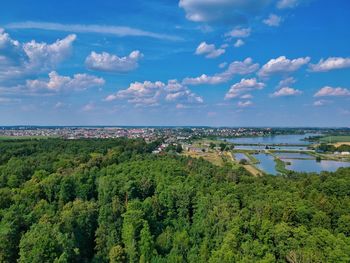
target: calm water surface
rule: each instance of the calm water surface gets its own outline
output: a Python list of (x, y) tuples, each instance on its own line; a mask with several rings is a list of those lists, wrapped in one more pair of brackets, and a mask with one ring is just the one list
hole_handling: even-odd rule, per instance
[(252, 155), (261, 162), (260, 163), (256, 165), (259, 169), (269, 174), (276, 175), (277, 173), (276, 169), (275, 168), (275, 163), (274, 158), (273, 156), (269, 154), (259, 153), (259, 154)]
[(311, 144), (307, 141), (303, 141), (306, 137), (318, 135), (320, 134), (310, 134), (298, 135), (292, 134), (294, 135), (279, 135), (273, 136), (253, 137), (243, 137), (226, 139), (227, 141), (240, 144), (295, 144), (306, 145)]
[(293, 153), (285, 152), (287, 153), (280, 152), (276, 152), (275, 155), (277, 155), (280, 159), (284, 160), (285, 159), (311, 159), (316, 160), (314, 159), (316, 158), (311, 155), (304, 153)]
[(241, 153), (235, 153), (234, 155), (236, 160), (241, 161), (239, 160), (245, 159), (249, 161), (249, 159), (245, 154)]
[[(305, 146), (275, 146), (274, 145), (273, 150), (288, 151), (307, 151), (307, 147)], [(265, 145), (235, 145), (235, 149), (240, 150), (265, 150)]]
[[(309, 136), (315, 136), (320, 134), (307, 134), (303, 135), (281, 135), (262, 137), (244, 137), (227, 139), (227, 141), (239, 144), (263, 144), (251, 146), (247, 145), (236, 145), (234, 149), (247, 150), (265, 150), (265, 145), (278, 144), (286, 144), (275, 148), (275, 150), (295, 150), (306, 151), (309, 143), (308, 141), (303, 141), (303, 139)], [(322, 160), (321, 162), (317, 162), (313, 156), (303, 153), (289, 153), (277, 152), (276, 155), (284, 161), (291, 164), (286, 166), (287, 169), (299, 172), (314, 172), (319, 173), (322, 171), (335, 171), (341, 167), (350, 167), (350, 162), (343, 162), (328, 160)], [(274, 156), (264, 153), (260, 153), (253, 156), (261, 162), (255, 166), (260, 169), (269, 174), (276, 175)], [(241, 153), (235, 153), (235, 157), (237, 160), (248, 159), (246, 155)], [(306, 146), (290, 146), (294, 144), (304, 145)]]
[(322, 171), (326, 171), (333, 172), (337, 170), (338, 168), (343, 167), (350, 167), (350, 163), (348, 162), (344, 162), (328, 160), (323, 160), (320, 162), (316, 162), (316, 160), (307, 160), (287, 159), (282, 160), (291, 163), (291, 165), (286, 165), (287, 169), (299, 172), (314, 172), (319, 173)]

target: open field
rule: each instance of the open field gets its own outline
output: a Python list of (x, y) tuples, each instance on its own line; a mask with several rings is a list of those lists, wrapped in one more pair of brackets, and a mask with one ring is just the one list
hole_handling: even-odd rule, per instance
[(222, 152), (213, 150), (209, 150), (211, 151), (204, 152), (200, 152), (186, 151), (182, 153), (183, 155), (188, 156), (194, 158), (202, 158), (218, 166), (222, 166), (226, 163), (232, 164), (232, 168), (237, 168), (240, 166), (237, 161), (233, 157), (231, 152), (227, 151)]
[(197, 152), (187, 151), (183, 153), (184, 155), (189, 156), (193, 158), (202, 158), (214, 164), (214, 165), (221, 166), (225, 163), (224, 162), (222, 158), (218, 153), (214, 151), (206, 152)]
[(249, 164), (247, 165), (243, 165), (244, 168), (255, 177), (262, 176), (264, 173), (255, 167), (254, 165)]
[(208, 144), (213, 143), (217, 145), (217, 146), (221, 143), (230, 144), (227, 142), (225, 142), (221, 140), (217, 140), (211, 139), (203, 138), (201, 139), (200, 139), (193, 141), (192, 146), (195, 147), (201, 147), (205, 145), (210, 145)]
[(334, 143), (332, 144), (336, 147), (340, 147), (342, 145), (349, 145), (350, 147), (350, 142), (336, 142), (338, 143)]
[(322, 138), (321, 137), (320, 142), (327, 143), (334, 143), (345, 142), (349, 142), (350, 144), (350, 136), (327, 136)]

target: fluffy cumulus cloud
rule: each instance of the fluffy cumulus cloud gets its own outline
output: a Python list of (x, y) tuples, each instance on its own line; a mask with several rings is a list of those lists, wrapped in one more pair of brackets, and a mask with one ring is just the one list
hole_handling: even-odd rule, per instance
[(268, 18), (264, 19), (263, 22), (264, 23), (269, 26), (272, 27), (278, 27), (282, 21), (282, 18), (279, 16), (274, 14), (270, 14)]
[(43, 43), (39, 43), (33, 40), (23, 45), (24, 52), (25, 52), (29, 59), (29, 66), (32, 67), (39, 68), (50, 69), (54, 67), (65, 59), (69, 56), (71, 52), (72, 44), (76, 39), (76, 35), (68, 35), (67, 37), (61, 40), (58, 40), (52, 44)]
[(339, 87), (334, 87), (326, 86), (322, 88), (313, 96), (318, 97), (325, 97), (330, 96), (334, 97), (339, 96), (350, 96), (350, 89)]
[(300, 1), (301, 0), (279, 0), (277, 3), (277, 8), (279, 9), (283, 9), (294, 8), (298, 6)]
[(22, 46), (19, 42), (19, 41), (11, 39), (11, 38), (8, 33), (5, 32), (4, 29), (0, 28), (0, 69), (3, 70), (5, 66), (14, 66), (18, 65), (21, 61), (23, 59), (25, 59), (25, 54), (23, 50)]
[(281, 56), (275, 59), (272, 59), (269, 61), (259, 70), (258, 75), (261, 77), (268, 77), (275, 74), (279, 74), (288, 73), (296, 71), (306, 64), (310, 62), (310, 57), (304, 57), (290, 60), (284, 56)]
[(186, 78), (183, 80), (183, 84), (190, 85), (203, 85), (208, 84), (213, 85), (217, 84), (224, 83), (230, 80), (236, 75), (244, 75), (252, 73), (258, 70), (259, 66), (259, 64), (253, 62), (252, 58), (247, 58), (243, 61), (235, 61), (230, 64), (226, 70), (220, 73), (210, 76), (211, 75), (202, 74), (201, 76), (193, 78)]
[(289, 87), (283, 87), (271, 94), (271, 97), (283, 97), (294, 96), (302, 94), (303, 93), (299, 90)]
[(101, 86), (105, 84), (104, 79), (94, 76), (86, 74), (76, 74), (72, 77), (59, 75), (57, 72), (53, 71), (49, 73), (47, 80), (35, 79), (37, 80), (27, 80), (26, 83), (25, 88), (34, 93), (39, 92), (50, 92), (73, 91), (80, 91), (85, 90), (92, 87)]
[(331, 70), (347, 68), (350, 67), (350, 58), (336, 57), (331, 57), (327, 59), (326, 60), (322, 59), (316, 64), (311, 64), (310, 66), (310, 70), (314, 72), (326, 72)]
[(160, 81), (153, 82), (149, 81), (141, 82), (137, 82), (131, 83), (127, 89), (121, 90), (114, 94), (107, 96), (105, 100), (107, 101), (122, 100), (126, 100), (131, 103), (138, 107), (143, 106), (157, 106), (163, 103), (174, 103), (178, 105), (183, 105), (183, 106), (203, 103), (203, 99), (199, 96), (189, 90), (187, 87), (175, 80), (169, 80), (167, 84)]
[(241, 39), (238, 39), (234, 44), (234, 48), (235, 47), (237, 48), (242, 46), (246, 43)]
[(197, 48), (195, 52), (196, 55), (205, 55), (206, 58), (215, 58), (225, 53), (225, 49), (223, 48), (216, 48), (214, 44), (208, 44), (205, 42), (201, 42)]
[(6, 80), (16, 79), (27, 75), (34, 74), (54, 69), (57, 65), (71, 55), (72, 45), (76, 38), (76, 36), (72, 34), (63, 39), (58, 40), (51, 44), (48, 44), (43, 42), (39, 43), (34, 40), (26, 43), (21, 43), (17, 40), (13, 40), (3, 29), (0, 29), (0, 82)]
[(179, 0), (179, 7), (184, 9), (187, 19), (195, 22), (216, 23), (243, 24), (247, 22), (251, 16), (257, 15), (266, 7), (270, 4), (271, 0), (204, 0)]
[(116, 55), (110, 54), (106, 52), (98, 53), (92, 51), (90, 55), (86, 58), (85, 63), (87, 68), (91, 70), (119, 73), (124, 72), (128, 72), (134, 70), (138, 67), (138, 61), (144, 56), (141, 52), (137, 50), (131, 52), (128, 56), (120, 57)]
[(251, 28), (237, 27), (232, 30), (226, 33), (225, 35), (226, 37), (235, 38), (246, 38), (250, 36), (251, 32)]
[(242, 96), (243, 98), (242, 94), (245, 93), (255, 90), (260, 90), (264, 88), (265, 86), (265, 84), (261, 82), (258, 82), (256, 78), (251, 78), (253, 79), (242, 79), (240, 82), (233, 85), (231, 87), (225, 96), (225, 99), (231, 99), (236, 98)]

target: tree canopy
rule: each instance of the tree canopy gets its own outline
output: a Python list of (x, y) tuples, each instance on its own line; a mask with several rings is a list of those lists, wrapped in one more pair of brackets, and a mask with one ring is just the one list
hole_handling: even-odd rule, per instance
[(0, 142), (0, 262), (204, 262), (218, 263), (233, 262), (350, 262), (350, 168), (341, 168), (336, 173), (306, 174), (291, 173), (287, 176), (265, 176), (257, 178), (251, 176), (242, 168), (235, 168), (228, 165), (218, 167), (202, 159), (193, 159), (172, 154), (158, 155), (151, 154), (157, 144), (147, 144), (142, 140), (115, 139), (111, 140), (75, 140), (49, 139), (43, 140)]

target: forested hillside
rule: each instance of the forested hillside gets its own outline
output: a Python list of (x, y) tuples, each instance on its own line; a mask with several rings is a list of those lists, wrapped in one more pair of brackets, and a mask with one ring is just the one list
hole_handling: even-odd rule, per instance
[(334, 173), (324, 173), (320, 175), (292, 174), (288, 178), (268, 176), (253, 178), (242, 169), (234, 170), (229, 165), (217, 167), (205, 161), (170, 155), (159, 156), (150, 153), (156, 144), (147, 144), (141, 140), (71, 140), (49, 139), (34, 141), (0, 141), (0, 262), (174, 262), (208, 262), (212, 263), (241, 262), (350, 262), (350, 169), (341, 169)]

